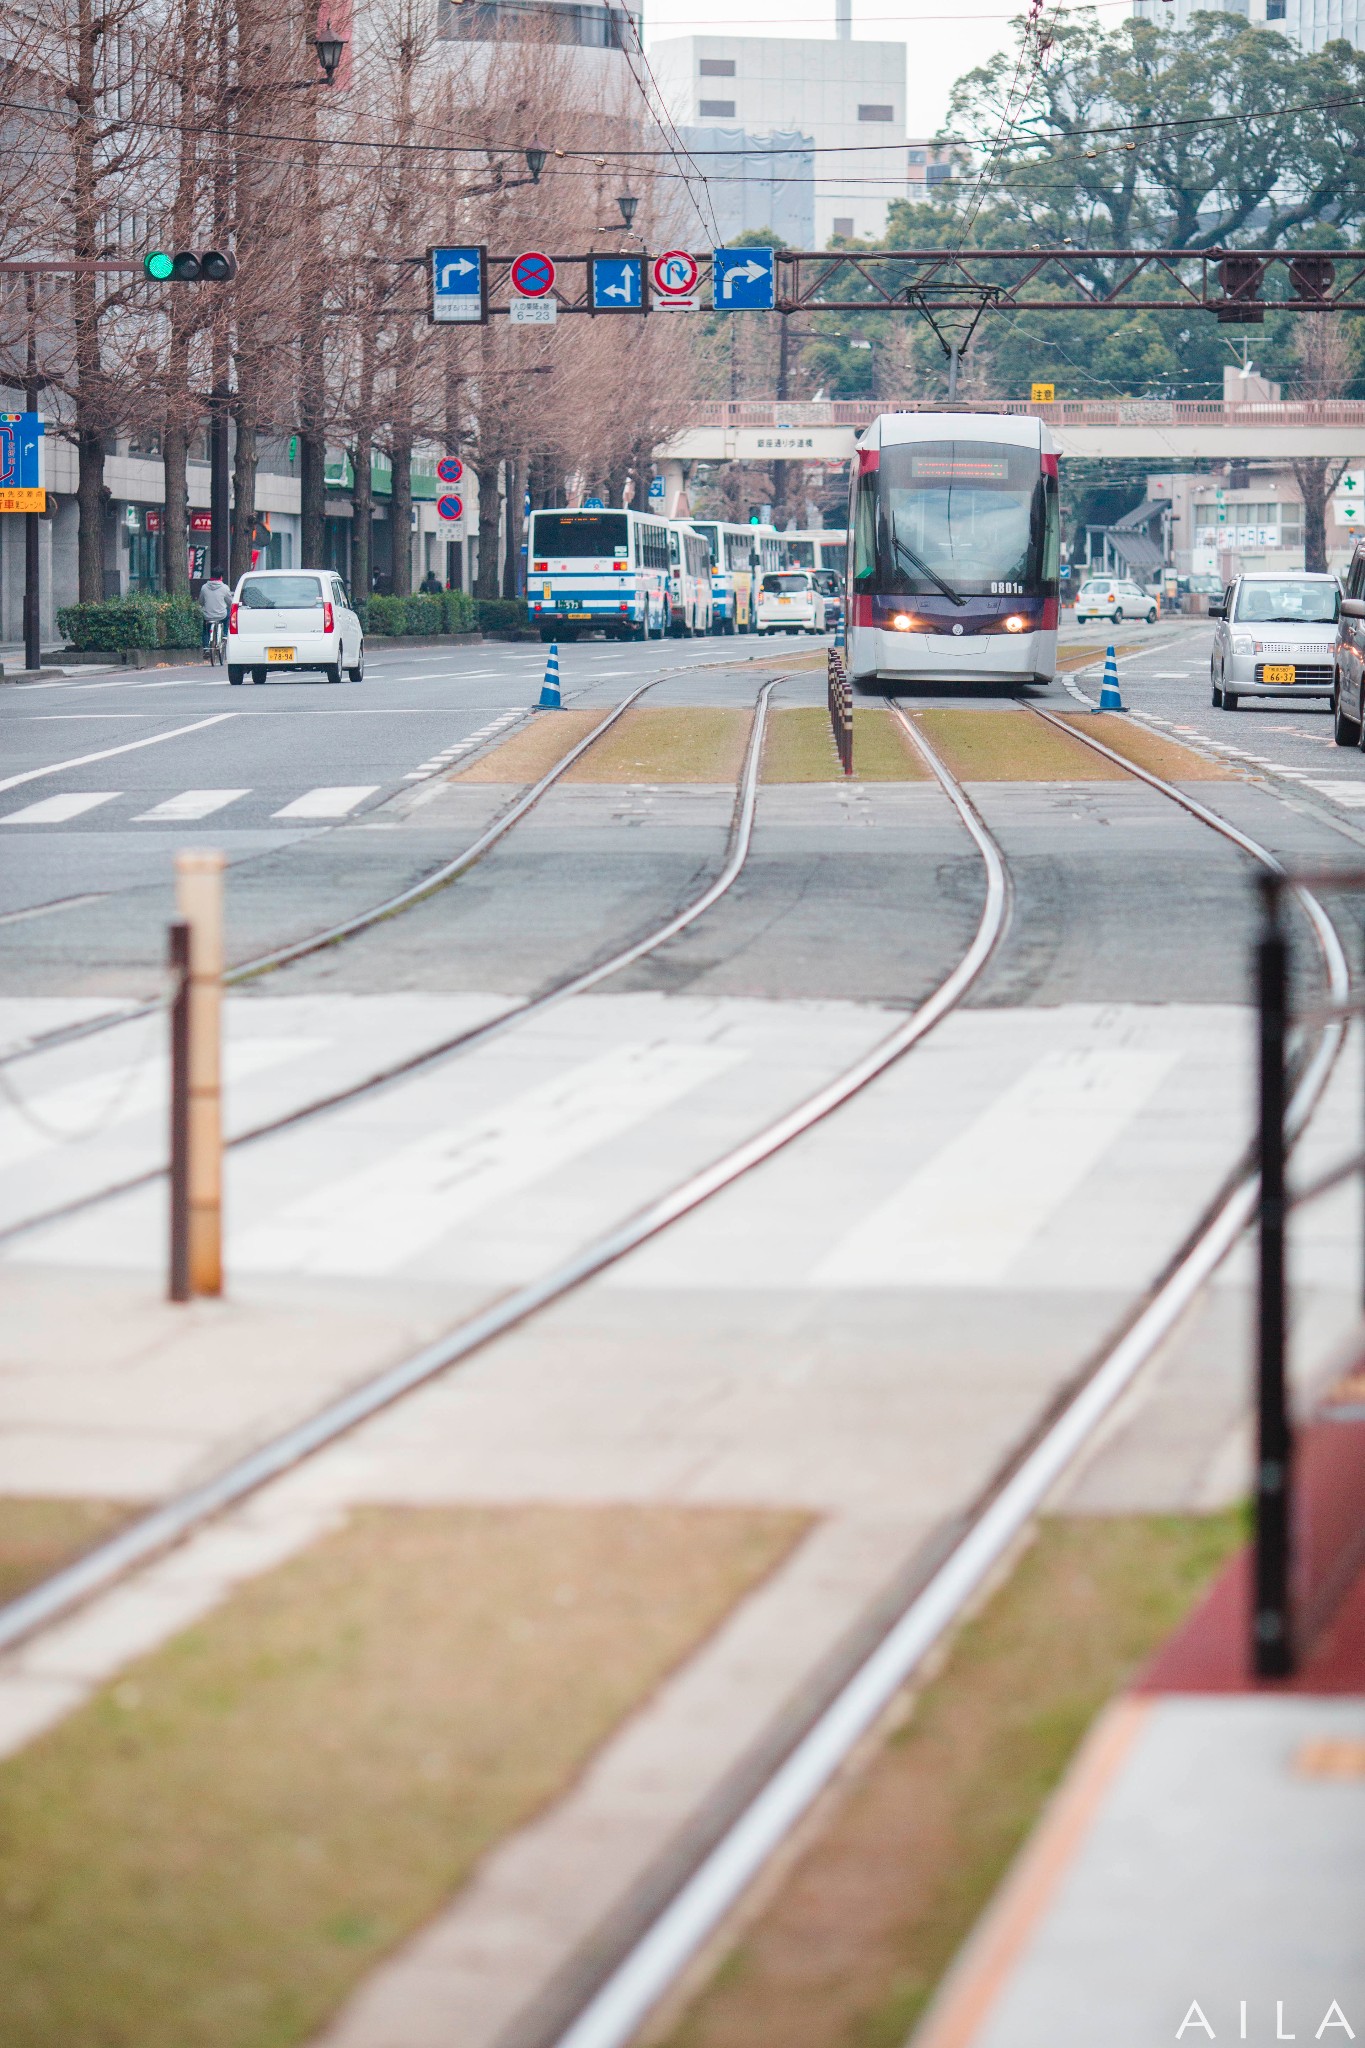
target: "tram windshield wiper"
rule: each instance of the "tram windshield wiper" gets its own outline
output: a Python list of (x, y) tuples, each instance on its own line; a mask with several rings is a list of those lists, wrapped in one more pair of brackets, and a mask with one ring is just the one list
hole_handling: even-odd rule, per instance
[(921, 557), (901, 539), (893, 521), (891, 531), (893, 548), (914, 570), (930, 579), (947, 598), (959, 607), (965, 606), (966, 599), (959, 593)]

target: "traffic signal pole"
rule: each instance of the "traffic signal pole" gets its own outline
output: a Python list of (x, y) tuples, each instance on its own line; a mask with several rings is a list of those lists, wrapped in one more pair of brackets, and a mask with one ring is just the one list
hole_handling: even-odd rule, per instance
[[(23, 605), (25, 668), (33, 672), (41, 667), (40, 515), (36, 510), (25, 514), (25, 579)], [(27, 411), (37, 413), (41, 384), (37, 371), (36, 350), (36, 283), (30, 274), (25, 281), (27, 328), (25, 403)]]

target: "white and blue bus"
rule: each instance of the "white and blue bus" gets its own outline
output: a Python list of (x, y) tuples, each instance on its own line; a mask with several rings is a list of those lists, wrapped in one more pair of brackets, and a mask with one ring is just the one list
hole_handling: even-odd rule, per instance
[(782, 567), (839, 572), (840, 577), (844, 574), (847, 537), (845, 529), (825, 528), (785, 532), (779, 536), (782, 547)]
[[(707, 540), (711, 550), (713, 630), (726, 635), (755, 630), (755, 581), (760, 576), (779, 567), (779, 537), (772, 526), (694, 519), (691, 523)], [(756, 569), (752, 556), (758, 556)]]
[(709, 635), (713, 626), (712, 557), (710, 545), (702, 533), (689, 521), (669, 521), (671, 618), (669, 629), (680, 636)]
[(569, 641), (593, 630), (621, 640), (661, 637), (674, 628), (672, 585), (674, 523), (649, 513), (605, 508), (535, 510), (530, 516), (528, 539), (527, 600), (532, 620), (544, 641)]

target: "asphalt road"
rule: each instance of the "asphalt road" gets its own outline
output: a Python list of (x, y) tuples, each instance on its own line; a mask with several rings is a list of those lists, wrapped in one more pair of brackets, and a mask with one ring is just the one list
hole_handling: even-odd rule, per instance
[[(541, 647), (493, 645), (447, 651), (383, 649), (361, 684), (332, 687), (304, 678), (236, 690), (204, 667), (31, 684), (1, 691), (0, 976), (16, 995), (140, 996), (156, 985), (171, 908), (171, 854), (178, 845), (214, 843), (227, 852), (230, 953), (239, 958), (288, 941), (409, 885), (469, 842), (505, 798), (491, 786), (445, 784), (442, 774), (528, 717), (544, 671)], [(980, 868), (936, 791), (917, 784), (765, 789), (755, 853), (737, 888), (703, 923), (624, 977), (621, 987), (676, 993), (916, 1002), (963, 948), (980, 900)], [(978, 796), (1014, 867), (1018, 899), (1010, 937), (975, 1001), (989, 1005), (1087, 1000), (1242, 1001), (1253, 906), (1242, 859), (1149, 791), (1130, 784), (986, 784)], [(636, 792), (578, 785), (561, 789), (453, 891), (289, 973), (276, 992), (527, 991), (648, 927), (660, 906), (687, 898), (716, 867), (731, 815), (723, 792), (698, 787)], [(1204, 787), (1229, 814), (1274, 845), (1314, 859), (1365, 837), (1350, 814), (1365, 801), (1365, 756), (1333, 746), (1326, 707), (1246, 703), (1236, 714), (1212, 709), (1207, 691), (1208, 626), (1179, 620), (1125, 628), (1122, 687), (1133, 713), (1254, 778)], [(661, 671), (651, 703), (748, 705), (775, 659), (812, 653), (810, 640), (630, 646), (579, 643), (560, 655), (566, 703), (606, 706)], [(1099, 687), (1095, 673), (1063, 678), (1037, 699), (1067, 710)], [(820, 702), (824, 677), (809, 666), (781, 685), (779, 703)], [(1101, 656), (1108, 630), (1063, 635)], [(960, 701), (926, 690), (905, 694), (918, 704)]]

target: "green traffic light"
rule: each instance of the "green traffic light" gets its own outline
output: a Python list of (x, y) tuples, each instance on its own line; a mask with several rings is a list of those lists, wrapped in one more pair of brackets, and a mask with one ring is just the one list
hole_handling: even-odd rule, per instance
[(173, 275), (173, 258), (168, 252), (156, 250), (143, 257), (144, 272), (148, 278), (158, 281), (167, 281)]

